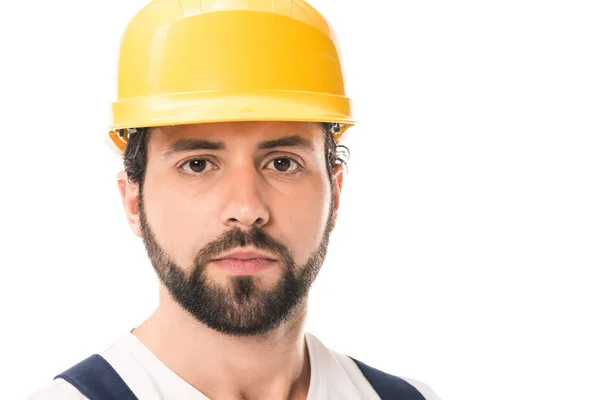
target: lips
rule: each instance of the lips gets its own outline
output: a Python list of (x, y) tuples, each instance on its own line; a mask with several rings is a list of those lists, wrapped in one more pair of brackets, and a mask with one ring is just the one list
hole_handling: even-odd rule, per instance
[(254, 250), (238, 250), (224, 254), (212, 260), (215, 266), (225, 269), (236, 274), (247, 275), (257, 273), (274, 265), (277, 260), (269, 254)]
[(275, 261), (276, 259), (270, 255), (266, 253), (255, 251), (249, 250), (251, 251), (236, 251), (227, 253), (216, 258), (212, 261), (235, 260), (247, 261), (250, 260), (256, 260)]

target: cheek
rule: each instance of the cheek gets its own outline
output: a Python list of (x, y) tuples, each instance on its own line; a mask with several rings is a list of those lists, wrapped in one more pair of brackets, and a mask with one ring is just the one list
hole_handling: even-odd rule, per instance
[(218, 229), (214, 225), (215, 218), (210, 216), (216, 205), (215, 196), (197, 193), (190, 193), (190, 189), (180, 187), (175, 183), (168, 183), (162, 179), (159, 185), (148, 185), (148, 189), (144, 188), (147, 219), (157, 240), (179, 266), (186, 268), (191, 264), (198, 250), (216, 237)]
[(287, 198), (278, 205), (278, 210), (272, 210), (281, 216), (278, 220), (281, 221), (281, 229), (292, 245), (295, 251), (304, 260), (313, 252), (320, 242), (324, 231), (325, 230), (330, 208), (330, 191), (328, 187), (316, 188), (313, 186), (309, 189), (295, 192), (295, 195)]

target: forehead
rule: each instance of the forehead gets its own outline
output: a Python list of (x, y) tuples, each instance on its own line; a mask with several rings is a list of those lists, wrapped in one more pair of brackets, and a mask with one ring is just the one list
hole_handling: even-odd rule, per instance
[(310, 122), (251, 121), (246, 122), (231, 122), (195, 124), (154, 128), (153, 133), (150, 137), (149, 148), (150, 152), (160, 152), (169, 150), (174, 144), (184, 139), (198, 139), (216, 142), (223, 142), (226, 148), (230, 146), (247, 147), (254, 150), (259, 143), (293, 136), (297, 136), (311, 143), (314, 150), (323, 149), (325, 133), (322, 124)]

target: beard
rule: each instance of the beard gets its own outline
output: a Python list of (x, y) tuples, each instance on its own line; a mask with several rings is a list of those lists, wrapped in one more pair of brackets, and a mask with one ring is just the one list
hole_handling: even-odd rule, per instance
[[(333, 197), (330, 205), (328, 219), (319, 245), (304, 264), (300, 266), (295, 263), (289, 249), (262, 229), (255, 226), (245, 231), (238, 227), (228, 230), (198, 251), (190, 268), (182, 269), (159, 244), (148, 223), (143, 206), (143, 200), (140, 187), (139, 209), (141, 229), (144, 243), (148, 256), (160, 280), (175, 301), (188, 313), (198, 321), (221, 333), (236, 336), (254, 336), (264, 334), (276, 328), (291, 318), (309, 291), (320, 270), (326, 256), (330, 233), (333, 229)], [(283, 269), (281, 277), (273, 288), (266, 290), (259, 287), (256, 276), (230, 276), (231, 285), (223, 286), (210, 281), (207, 274), (207, 264), (223, 253), (244, 246), (251, 246), (270, 252), (276, 256)]]

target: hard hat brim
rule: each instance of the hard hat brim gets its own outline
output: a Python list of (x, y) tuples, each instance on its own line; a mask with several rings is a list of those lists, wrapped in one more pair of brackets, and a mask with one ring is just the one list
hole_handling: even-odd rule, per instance
[[(114, 120), (121, 123), (110, 127), (111, 131), (116, 132), (122, 129), (179, 125), (216, 122), (257, 121), (338, 122), (342, 127), (340, 134), (348, 127), (356, 123), (352, 118), (349, 97), (308, 92), (288, 91), (262, 91), (244, 94), (236, 93), (231, 94), (214, 92), (177, 93), (179, 94), (124, 100), (113, 103)], [(127, 143), (117, 135), (111, 133), (111, 139), (121, 151)]]

